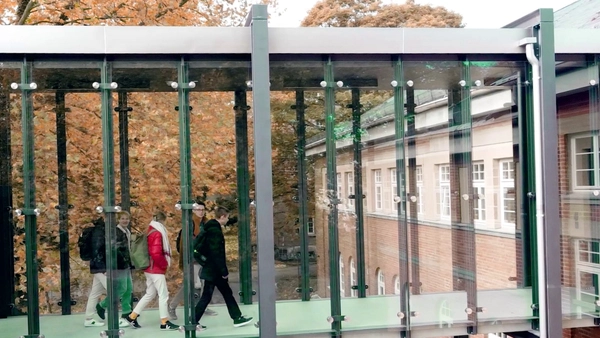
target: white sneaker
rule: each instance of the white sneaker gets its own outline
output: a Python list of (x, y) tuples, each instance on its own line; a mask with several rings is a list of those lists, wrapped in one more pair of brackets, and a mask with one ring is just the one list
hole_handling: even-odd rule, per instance
[(84, 326), (87, 327), (95, 327), (104, 326), (105, 323), (100, 321), (98, 321), (94, 319), (86, 319), (84, 322)]

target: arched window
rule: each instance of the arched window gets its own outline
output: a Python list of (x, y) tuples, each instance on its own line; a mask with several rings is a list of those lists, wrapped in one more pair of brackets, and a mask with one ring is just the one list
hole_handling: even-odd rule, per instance
[(381, 269), (378, 269), (377, 275), (378, 277), (378, 295), (385, 295), (385, 277)]
[[(350, 258), (350, 277), (351, 287), (355, 285), (357, 285), (356, 271), (354, 259), (352, 258)], [(351, 288), (351, 297), (357, 297), (357, 290), (353, 288)]]
[(394, 285), (394, 294), (396, 295), (400, 295), (400, 281), (398, 275), (397, 275), (393, 277)]
[(339, 262), (339, 266), (340, 272), (339, 270), (340, 280), (340, 293), (341, 297), (345, 297), (345, 283), (344, 278), (345, 280), (344, 271), (344, 264), (342, 256), (340, 254)]

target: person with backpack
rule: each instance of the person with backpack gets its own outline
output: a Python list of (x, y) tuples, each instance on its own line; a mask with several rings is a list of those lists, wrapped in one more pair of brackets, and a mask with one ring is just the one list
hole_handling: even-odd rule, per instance
[(225, 241), (222, 229), (229, 221), (229, 210), (223, 207), (217, 207), (215, 210), (215, 218), (207, 222), (200, 233), (196, 238), (194, 242), (194, 257), (202, 266), (200, 278), (204, 280), (204, 285), (202, 295), (195, 308), (195, 312), (196, 316), (195, 321), (201, 330), (207, 328), (199, 323), (199, 322), (212, 298), (215, 287), (219, 290), (224, 299), (234, 327), (240, 327), (248, 324), (252, 322), (252, 317), (244, 317), (233, 295), (233, 292), (228, 282), (229, 273), (226, 264), (225, 245)]
[(150, 260), (149, 266), (143, 271), (146, 278), (146, 292), (131, 313), (125, 318), (133, 328), (141, 328), (137, 320), (137, 318), (147, 305), (158, 295), (159, 299), (158, 301), (160, 318), (160, 330), (177, 330), (179, 326), (169, 321), (168, 306), (168, 292), (165, 274), (171, 263), (171, 250), (165, 225), (166, 215), (162, 212), (157, 212), (150, 223), (147, 232), (147, 236), (148, 252)]
[[(90, 267), (90, 271), (93, 277), (92, 286), (88, 298), (86, 308), (86, 313), (84, 322), (84, 326), (91, 327), (103, 326), (106, 323), (94, 319), (94, 315), (97, 311), (100, 297), (106, 292), (106, 286), (107, 282), (106, 271), (105, 242), (105, 224), (103, 216), (91, 222), (93, 226), (85, 228), (83, 230), (78, 243), (80, 251), (80, 257), (85, 261), (89, 261)], [(105, 320), (104, 312), (98, 312), (100, 319)]]
[[(130, 257), (131, 243), (131, 233), (128, 227), (130, 222), (130, 214), (126, 211), (121, 211), (117, 213), (117, 219), (116, 244), (115, 248), (117, 253), (117, 268), (115, 271), (115, 278), (117, 285), (117, 294), (121, 303), (122, 315), (119, 323), (119, 327), (125, 327), (130, 325), (125, 318), (132, 312), (131, 298), (133, 290), (133, 286), (131, 274), (131, 270), (132, 266)], [(104, 298), (96, 307), (98, 315), (104, 319), (107, 306), (108, 299)]]
[[(206, 208), (205, 203), (201, 201), (196, 201), (197, 206), (192, 209), (192, 218), (190, 223), (193, 229), (193, 236), (192, 240), (195, 239), (200, 232), (207, 220), (206, 215)], [(177, 320), (176, 307), (183, 301), (184, 295), (184, 286), (182, 285), (169, 304), (169, 315), (171, 320)], [(193, 263), (194, 275), (194, 290), (198, 300), (201, 292), (202, 284), (200, 277), (201, 266), (196, 262)], [(179, 267), (183, 272), (183, 249), (182, 230), (179, 231), (176, 241), (176, 248), (180, 254), (179, 263)], [(217, 315), (216, 311), (206, 308), (205, 315), (213, 316)], [(193, 251), (193, 247), (188, 250)]]

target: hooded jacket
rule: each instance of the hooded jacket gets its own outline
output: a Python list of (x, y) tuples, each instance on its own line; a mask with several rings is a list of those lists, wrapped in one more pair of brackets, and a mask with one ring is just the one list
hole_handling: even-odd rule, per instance
[(207, 260), (206, 264), (201, 271), (200, 278), (206, 280), (214, 282), (229, 274), (228, 271), (226, 261), (224, 236), (222, 230), (221, 225), (217, 220), (212, 219), (203, 226), (203, 230), (198, 237), (197, 235), (194, 245), (198, 244), (200, 238), (205, 237), (201, 250), (202, 254), (206, 256)]
[(95, 225), (94, 230), (92, 234), (92, 241), (91, 246), (93, 255), (90, 261), (90, 271), (92, 274), (99, 273), (106, 273), (106, 256), (105, 233), (105, 224), (103, 220), (94, 223)]

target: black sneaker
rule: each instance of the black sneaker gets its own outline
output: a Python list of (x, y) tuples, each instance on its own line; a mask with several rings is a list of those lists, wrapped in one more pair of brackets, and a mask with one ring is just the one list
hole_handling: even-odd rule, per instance
[(246, 318), (243, 316), (241, 316), (234, 320), (234, 322), (233, 326), (236, 327), (241, 327), (246, 325), (252, 322), (252, 317)]
[(141, 327), (137, 321), (137, 317), (136, 319), (132, 319), (129, 315), (125, 317), (123, 317), (129, 324), (129, 325), (135, 329), (137, 329), (141, 328)]
[(104, 320), (105, 318), (105, 314), (106, 310), (99, 304), (96, 305), (96, 310), (99, 317)]
[(160, 327), (161, 330), (177, 330), (179, 329), (179, 325), (173, 324), (172, 322), (168, 321), (164, 324), (161, 324)]

